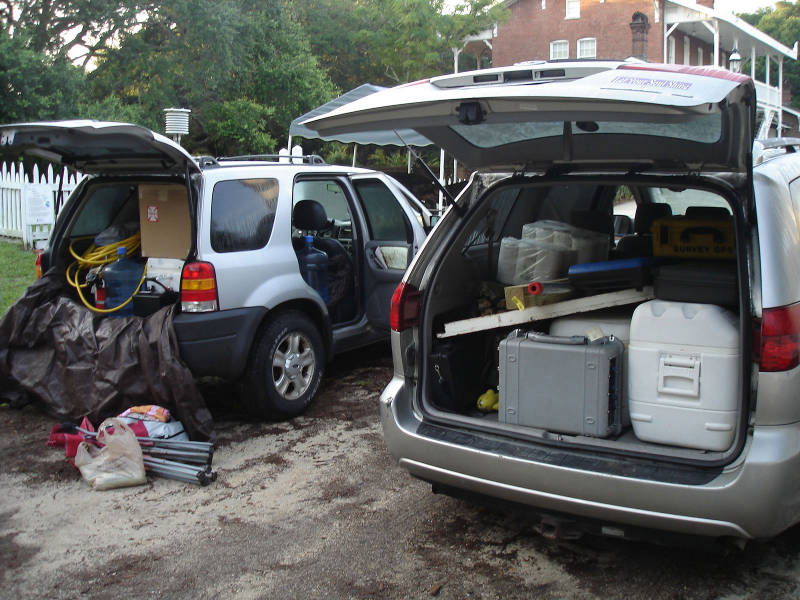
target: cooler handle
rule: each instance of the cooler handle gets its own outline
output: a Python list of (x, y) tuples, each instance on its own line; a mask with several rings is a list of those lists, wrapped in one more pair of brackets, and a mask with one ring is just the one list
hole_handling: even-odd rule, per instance
[(724, 242), (725, 238), (724, 233), (717, 228), (706, 226), (699, 226), (697, 227), (691, 227), (682, 231), (680, 237), (681, 242), (688, 243), (693, 235), (712, 235), (714, 244), (720, 244)]
[[(672, 356), (668, 355), (659, 357), (658, 392), (695, 398), (699, 398), (700, 376), (700, 359), (690, 356)], [(676, 380), (689, 383), (680, 387), (668, 386), (668, 379)]]

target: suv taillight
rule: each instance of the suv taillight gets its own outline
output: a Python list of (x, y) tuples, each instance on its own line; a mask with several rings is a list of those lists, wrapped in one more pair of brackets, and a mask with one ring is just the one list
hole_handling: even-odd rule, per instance
[(390, 320), (391, 329), (398, 332), (402, 331), (418, 324), (421, 299), (421, 292), (411, 285), (401, 282), (397, 287), (392, 297), (391, 303)]
[(206, 312), (218, 310), (218, 298), (214, 266), (209, 262), (194, 262), (185, 264), (182, 272), (181, 287), (181, 307), (184, 312)]
[(43, 250), (36, 250), (35, 267), (36, 279), (41, 278), (43, 274), (42, 259)]
[(800, 302), (789, 306), (763, 309), (758, 345), (760, 370), (767, 372), (785, 371), (793, 368), (800, 364)]

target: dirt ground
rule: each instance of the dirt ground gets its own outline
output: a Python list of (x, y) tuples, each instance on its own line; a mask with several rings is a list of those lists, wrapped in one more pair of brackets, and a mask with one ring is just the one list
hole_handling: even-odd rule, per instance
[(389, 349), (380, 347), (344, 355), (331, 365), (320, 395), (304, 417), (281, 423), (251, 423), (231, 404), (226, 386), (206, 385), (202, 388), (214, 411), (219, 439), (214, 461), (219, 479), (206, 488), (155, 478), (142, 487), (92, 492), (58, 450), (44, 445), (53, 421), (33, 409), (0, 409), (0, 596), (11, 598), (153, 597), (174, 598), (524, 598), (757, 599), (800, 596), (800, 530), (796, 527), (773, 541), (749, 544), (744, 550), (713, 551), (688, 544), (677, 547), (595, 538), (560, 543), (538, 536), (527, 516), (490, 506), (481, 506), (430, 493), (430, 486), (413, 479), (396, 466), (383, 445), (378, 419), (377, 399), (392, 370)]

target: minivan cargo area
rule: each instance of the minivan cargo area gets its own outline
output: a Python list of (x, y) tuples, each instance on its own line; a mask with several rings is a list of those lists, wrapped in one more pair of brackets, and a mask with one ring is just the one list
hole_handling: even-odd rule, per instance
[[(441, 249), (426, 287), (422, 343), (427, 347), (418, 402), (422, 411), (431, 421), (525, 440), (699, 464), (721, 464), (733, 457), (742, 441), (748, 406), (751, 322), (742, 306), (749, 301), (747, 286), (740, 286), (744, 240), (737, 240), (734, 215), (723, 187), (696, 189), (667, 180), (626, 181), (584, 178), (541, 183), (535, 179), (512, 178), (494, 187)], [(614, 222), (631, 225), (622, 211), (636, 207), (630, 232), (615, 235)]]

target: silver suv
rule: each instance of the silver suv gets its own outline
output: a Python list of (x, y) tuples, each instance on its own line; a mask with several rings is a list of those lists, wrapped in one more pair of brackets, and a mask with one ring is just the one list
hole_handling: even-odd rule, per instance
[[(446, 149), (476, 174), (429, 236), (394, 295), (391, 318), (395, 372), (379, 403), (386, 442), (402, 466), (440, 491), (484, 495), (524, 504), (541, 516), (542, 530), (553, 535), (570, 535), (588, 528), (611, 536), (634, 536), (642, 528), (718, 537), (755, 538), (774, 536), (800, 520), (800, 444), (800, 162), (796, 140), (763, 141), (754, 147), (756, 98), (750, 78), (718, 69), (652, 64), (560, 62), (531, 64), (441, 77), (381, 92), (305, 124), (322, 133), (409, 126)], [(633, 224), (624, 206), (635, 206)]]
[[(77, 121), (10, 125), (0, 128), (3, 155), (25, 155), (58, 161), (87, 175), (60, 211), (41, 267), (66, 269), (105, 232), (119, 230), (140, 235), (141, 246), (132, 253), (148, 262), (143, 288), (132, 298), (136, 314), (143, 315), (168, 303), (180, 303), (180, 312), (173, 318), (181, 355), (196, 376), (217, 376), (242, 383), (242, 397), (256, 415), (287, 418), (301, 412), (315, 395), (327, 360), (337, 353), (388, 337), (390, 298), (411, 258), (419, 248), (430, 225), (430, 213), (402, 184), (385, 174), (371, 170), (327, 165), (318, 157), (276, 157), (194, 158), (173, 141), (143, 128), (126, 124)], [(302, 276), (298, 258), (310, 233), (314, 247), (327, 255), (327, 295), (310, 286)], [(90, 304), (96, 301), (83, 287)]]

